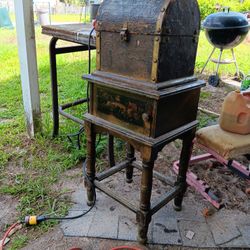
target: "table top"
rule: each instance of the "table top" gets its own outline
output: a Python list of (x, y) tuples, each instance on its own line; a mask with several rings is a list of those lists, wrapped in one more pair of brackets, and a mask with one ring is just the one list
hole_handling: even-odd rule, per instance
[[(89, 34), (92, 28), (92, 24), (74, 23), (70, 24), (67, 24), (49, 25), (42, 26), (42, 34), (48, 35), (53, 37), (56, 38), (67, 41), (82, 44), (88, 44), (89, 36)], [(95, 30), (92, 35), (91, 44), (93, 46), (95, 46)]]

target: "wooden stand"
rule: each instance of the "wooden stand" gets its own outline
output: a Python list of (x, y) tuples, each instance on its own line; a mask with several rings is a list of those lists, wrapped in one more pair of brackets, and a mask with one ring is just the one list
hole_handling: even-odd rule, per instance
[[(85, 114), (85, 125), (87, 140), (87, 178), (85, 182), (87, 190), (87, 205), (93, 205), (95, 194), (95, 188), (97, 188), (111, 197), (135, 213), (138, 225), (138, 241), (144, 245), (147, 241), (147, 236), (148, 228), (152, 215), (174, 198), (174, 207), (177, 211), (181, 210), (183, 197), (187, 187), (186, 180), (186, 174), (191, 153), (192, 143), (195, 133), (195, 129), (197, 125), (197, 120), (176, 129), (157, 138), (147, 137), (143, 135), (137, 134), (130, 130), (125, 129), (90, 114)], [(154, 163), (157, 158), (158, 153), (164, 146), (177, 138), (182, 140), (183, 144), (180, 159), (180, 165), (178, 177), (172, 189), (164, 195), (161, 200), (151, 205), (151, 197), (153, 176), (169, 184), (168, 179), (157, 172), (153, 171)], [(127, 142), (127, 157), (123, 162), (101, 173), (97, 174), (95, 165), (96, 159), (96, 134), (101, 133), (108, 133)], [(120, 196), (104, 185), (101, 181), (126, 168), (126, 179), (128, 183), (132, 181), (134, 166), (142, 171), (139, 206), (134, 205), (129, 201)], [(140, 152), (142, 160), (142, 166), (136, 163), (134, 155), (135, 150)]]
[[(86, 182), (89, 206), (94, 203), (96, 187), (136, 213), (138, 225), (138, 240), (142, 243), (146, 243), (148, 228), (152, 215), (174, 198), (174, 205), (176, 210), (181, 210), (182, 200), (187, 187), (186, 180), (186, 174), (191, 153), (192, 142), (197, 124), (196, 120), (200, 89), (205, 84), (194, 76), (194, 70), (200, 24), (199, 8), (196, 0), (177, 1), (157, 0), (125, 0), (121, 1), (104, 1), (99, 8), (95, 26), (96, 34), (96, 71), (82, 77), (89, 82), (90, 102), (89, 114), (85, 114), (85, 125), (87, 137), (87, 173)], [(153, 171), (155, 161), (159, 152), (166, 144), (178, 138), (184, 141), (180, 158), (180, 166), (177, 180), (171, 191), (165, 194), (161, 200), (151, 206), (152, 179), (153, 175), (167, 182), (167, 178)], [(96, 174), (95, 161), (95, 142), (97, 133), (106, 133), (124, 140), (128, 145), (127, 157), (123, 162), (99, 174)], [(126, 180), (131, 183), (134, 167), (139, 168), (142, 172), (139, 207), (133, 204), (103, 185), (101, 181), (106, 178), (121, 170), (126, 168)], [(141, 153), (142, 165), (135, 164), (134, 149)]]

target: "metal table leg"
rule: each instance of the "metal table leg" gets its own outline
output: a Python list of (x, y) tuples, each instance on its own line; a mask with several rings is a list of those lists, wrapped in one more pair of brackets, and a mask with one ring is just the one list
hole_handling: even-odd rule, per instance
[(52, 104), (53, 124), (53, 129), (52, 136), (54, 137), (58, 135), (59, 129), (59, 120), (58, 101), (58, 94), (57, 77), (56, 58), (56, 44), (58, 39), (54, 37), (52, 37), (49, 47), (50, 57), (50, 71), (51, 79), (52, 99)]
[(214, 47), (208, 58), (201, 71), (201, 75), (202, 74), (207, 65), (211, 58), (216, 48)]
[(231, 51), (234, 63), (235, 64), (237, 77), (240, 77), (239, 67), (238, 66), (234, 52), (234, 50), (232, 47)]
[[(60, 107), (59, 108), (58, 97), (58, 89), (57, 72), (56, 55), (59, 54), (73, 53), (74, 52), (87, 51), (89, 46), (85, 45), (72, 46), (56, 48), (56, 44), (58, 39), (59, 38), (53, 37), (50, 42), (49, 50), (50, 52), (50, 70), (51, 78), (52, 98), (52, 102), (53, 124), (53, 129), (52, 136), (55, 137), (58, 135), (59, 131), (59, 114), (60, 114), (78, 123), (83, 124), (83, 121), (78, 118), (74, 117), (63, 111), (64, 109), (72, 107), (80, 104), (85, 103), (89, 100), (85, 98), (75, 101), (74, 102), (65, 104)], [(91, 49), (96, 49), (93, 47), (91, 47)]]
[(223, 51), (223, 49), (220, 49), (220, 52), (217, 65), (216, 70), (216, 75), (218, 75), (219, 67), (219, 66), (221, 63), (221, 59)]
[[(85, 98), (85, 99), (78, 100), (74, 102), (65, 104), (59, 107), (58, 96), (58, 89), (57, 72), (56, 55), (59, 54), (64, 54), (73, 52), (86, 51), (88, 50), (88, 46), (86, 45), (75, 46), (59, 48), (56, 48), (56, 44), (58, 40), (58, 38), (52, 37), (49, 47), (50, 57), (50, 67), (51, 81), (52, 99), (52, 103), (53, 125), (53, 129), (52, 136), (54, 137), (58, 136), (59, 132), (59, 114), (60, 114), (78, 123), (83, 125), (84, 121), (65, 112), (63, 110), (80, 104), (88, 102), (89, 100)], [(108, 137), (108, 147), (109, 163), (111, 167), (115, 165), (114, 152), (114, 138), (111, 134)], [(91, 46), (91, 49), (95, 49), (95, 48)]]

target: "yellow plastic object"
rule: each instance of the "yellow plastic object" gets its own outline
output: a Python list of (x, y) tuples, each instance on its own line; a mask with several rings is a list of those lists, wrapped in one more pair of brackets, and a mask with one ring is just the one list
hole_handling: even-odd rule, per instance
[(238, 91), (233, 91), (228, 94), (223, 102), (221, 114), (219, 122), (221, 128), (224, 130), (235, 133), (242, 134), (249, 134), (250, 132), (250, 93), (243, 94)]
[(29, 216), (29, 219), (28, 224), (31, 225), (37, 225), (37, 216)]

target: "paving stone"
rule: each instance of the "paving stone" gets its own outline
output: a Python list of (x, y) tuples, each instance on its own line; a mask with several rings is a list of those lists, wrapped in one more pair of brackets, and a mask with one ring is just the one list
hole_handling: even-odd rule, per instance
[(119, 216), (118, 236), (118, 239), (123, 240), (136, 241), (137, 237), (137, 226), (135, 216), (133, 217), (135, 218), (124, 216)]
[(151, 244), (156, 244), (158, 243), (154, 242), (153, 237), (153, 222), (152, 220), (149, 226), (147, 235), (148, 239), (148, 243)]
[(177, 223), (177, 220), (166, 216), (158, 216), (156, 215), (152, 222), (153, 224), (153, 243), (161, 244), (182, 245), (182, 242), (180, 234)]
[(227, 243), (220, 245), (220, 247), (225, 248), (248, 248), (249, 250), (250, 245), (246, 243), (245, 239), (243, 238), (245, 237), (240, 236), (236, 238)]
[(202, 210), (203, 210), (202, 206), (199, 205), (194, 203), (191, 203), (184, 199), (182, 209), (181, 211), (175, 211), (173, 207), (173, 201), (169, 202), (163, 209), (167, 209), (168, 216), (178, 219), (191, 220), (203, 222), (205, 222), (205, 219), (203, 215), (202, 214)]
[(240, 236), (241, 236), (241, 233), (235, 223), (235, 218), (232, 216), (226, 216), (224, 212), (222, 211), (218, 211), (220, 212), (216, 213), (212, 216), (207, 218), (207, 222), (209, 226), (213, 236), (216, 245), (221, 245), (229, 242), (235, 239)]
[(225, 208), (219, 210), (215, 215), (219, 217), (227, 217), (229, 220), (234, 222), (234, 224), (239, 225), (250, 225), (250, 218), (249, 214), (244, 213), (238, 210), (229, 210)]
[(250, 249), (250, 236), (249, 238), (250, 234), (250, 225), (241, 225), (243, 226), (239, 227), (239, 229), (246, 244)]
[(97, 203), (97, 209), (88, 233), (89, 238), (90, 237), (94, 237), (107, 238), (117, 239), (118, 233), (118, 226), (119, 216), (116, 212), (116, 210), (113, 210), (109, 208), (112, 207), (113, 202), (109, 200), (109, 202), (110, 206), (99, 206)]
[[(198, 247), (215, 247), (214, 241), (211, 233), (207, 224), (203, 222), (195, 221), (182, 220), (178, 220), (178, 225), (180, 232), (182, 240), (183, 246)], [(190, 231), (194, 232), (194, 236), (191, 240), (185, 237), (188, 231)]]
[(85, 188), (81, 188), (79, 189), (75, 192), (72, 195), (72, 202), (80, 208), (85, 207), (86, 205), (86, 193)]
[[(96, 208), (94, 207), (89, 213), (77, 219), (70, 220), (66, 220), (61, 223), (61, 228), (65, 236), (87, 236), (90, 226), (92, 223), (94, 216), (96, 212)], [(70, 210), (68, 216), (76, 216), (82, 213), (82, 210)]]
[[(173, 208), (173, 201), (172, 201), (156, 213), (153, 217), (148, 230), (148, 243), (174, 245), (181, 245), (189, 247), (215, 247), (215, 243), (221, 247), (250, 247), (250, 219), (248, 215), (238, 211), (222, 209), (220, 211), (216, 211), (214, 215), (205, 219), (202, 214), (204, 206), (197, 201), (185, 197), (183, 203), (183, 210), (177, 213)], [(97, 189), (97, 199), (95, 208), (88, 214), (81, 218), (74, 220), (62, 222), (61, 227), (65, 236), (84, 236), (116, 239), (132, 241), (136, 241), (137, 233), (137, 226), (135, 214)], [(69, 215), (77, 215), (84, 209), (90, 208), (86, 205), (86, 191), (82, 187), (73, 194), (73, 200), (74, 204), (71, 209)], [(194, 232), (194, 236), (191, 240), (185, 237), (188, 231)], [(135, 194), (131, 191), (131, 195)]]

